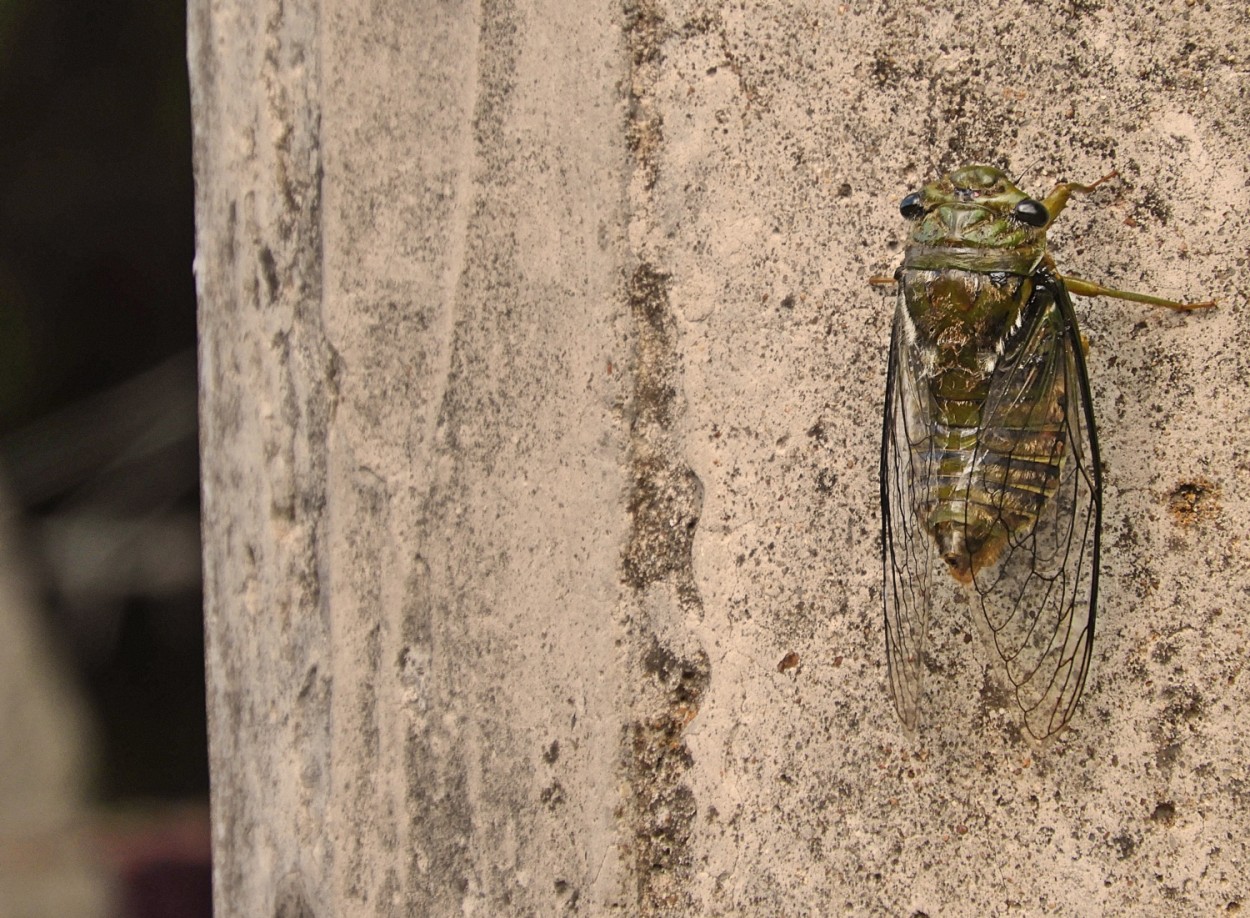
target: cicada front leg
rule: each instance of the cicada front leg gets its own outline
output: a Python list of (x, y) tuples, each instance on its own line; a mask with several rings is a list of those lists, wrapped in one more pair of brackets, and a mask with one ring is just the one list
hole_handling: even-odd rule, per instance
[[(1067, 275), (1060, 276), (1069, 293), (1087, 297), (1104, 296), (1158, 306), (1182, 312), (1214, 307), (1217, 301), (1212, 300), (1193, 303), (1187, 303), (1147, 294), (1113, 288)], [(1043, 202), (1049, 216), (1048, 228), (1066, 206), (1073, 193), (1089, 194), (1103, 184), (1118, 176), (1118, 172), (1114, 170), (1091, 184), (1068, 182), (1058, 184), (1046, 197)]]
[(1072, 193), (1076, 192), (1084, 194), (1090, 193), (1103, 184), (1118, 176), (1118, 172), (1114, 170), (1091, 184), (1084, 184), (1072, 182), (1064, 182), (1057, 185), (1046, 197), (1042, 202), (1049, 216), (1048, 228), (1066, 206)]

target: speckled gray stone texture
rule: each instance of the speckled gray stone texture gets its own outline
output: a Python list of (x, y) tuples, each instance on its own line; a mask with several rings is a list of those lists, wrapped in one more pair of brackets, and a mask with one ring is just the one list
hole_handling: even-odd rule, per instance
[[(1245, 636), (1250, 615), (1247, 533), (1250, 492), (1245, 268), (1250, 236), (1250, 72), (1244, 8), (1231, 2), (1155, 4), (661, 4), (666, 36), (649, 90), (664, 118), (648, 235), (654, 265), (669, 273), (680, 346), (686, 456), (705, 493), (692, 554), (704, 615), (693, 630), (709, 656), (711, 676), (698, 716), (687, 729), (694, 800), (692, 897), (700, 914), (1212, 914), (1239, 909), (1248, 889)], [(972, 161), (1000, 165), (1040, 197), (1059, 179), (1089, 181), (1117, 168), (1122, 179), (1071, 205), (1051, 235), (1054, 255), (1065, 271), (1116, 286), (1190, 299), (1221, 298), (1219, 310), (1189, 316), (1111, 300), (1080, 301), (1105, 465), (1103, 591), (1091, 681), (1070, 733), (1043, 751), (1026, 746), (987, 671), (966, 606), (939, 610), (931, 627), (932, 664), (918, 738), (908, 741), (893, 716), (885, 684), (880, 605), (877, 471), (882, 385), (893, 297), (867, 288), (869, 275), (893, 273), (908, 229), (895, 208), (902, 196), (943, 171)], [(778, 671), (786, 653), (797, 653), (799, 665)]]

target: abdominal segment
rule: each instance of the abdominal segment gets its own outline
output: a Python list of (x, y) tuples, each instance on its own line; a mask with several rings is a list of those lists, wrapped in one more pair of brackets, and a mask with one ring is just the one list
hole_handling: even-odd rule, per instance
[(951, 575), (965, 584), (1000, 558), (1006, 548), (1028, 541), (1059, 489), (1066, 441), (1067, 387), (1060, 316), (1051, 297), (1035, 295), (1028, 278), (998, 278), (966, 272), (904, 272), (905, 332), (910, 336), (914, 399), (904, 403), (916, 481), (911, 509), (934, 541)]
[[(981, 436), (978, 430), (956, 428), (935, 437), (924, 454), (915, 456), (917, 469), (927, 469), (929, 479), (917, 492), (929, 498), (916, 508), (917, 516), (937, 545), (940, 554), (951, 574), (962, 583), (970, 583), (976, 573), (994, 564), (1011, 541), (1018, 543), (1029, 536), (1059, 487), (1064, 445), (1058, 425), (1048, 430), (996, 430), (992, 437)], [(971, 442), (969, 447), (954, 445)]]

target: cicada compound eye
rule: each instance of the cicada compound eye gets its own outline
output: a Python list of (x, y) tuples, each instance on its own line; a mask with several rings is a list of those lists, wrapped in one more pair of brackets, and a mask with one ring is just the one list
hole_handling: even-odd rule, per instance
[(921, 195), (917, 192), (913, 192), (905, 197), (900, 204), (900, 211), (903, 217), (909, 220), (919, 220), (925, 213), (925, 209), (921, 200)]
[(1026, 198), (1018, 203), (1014, 209), (1013, 214), (1018, 221), (1026, 225), (1037, 228), (1045, 226), (1050, 221), (1050, 216), (1045, 207), (1041, 202), (1030, 198)]

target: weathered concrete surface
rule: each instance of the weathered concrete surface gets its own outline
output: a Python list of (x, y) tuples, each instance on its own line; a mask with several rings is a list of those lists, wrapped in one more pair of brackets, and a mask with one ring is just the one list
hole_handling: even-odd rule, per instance
[[(1238, 908), (1249, 894), (1244, 645), (1250, 618), (1250, 429), (1245, 425), (1250, 59), (1239, 3), (901, 4), (532, 3), (252, 5), (196, 0), (191, 7), (201, 298), (207, 612), (218, 906), (222, 914), (903, 914), (1201, 914)], [(905, 229), (896, 201), (939, 171), (974, 160), (1026, 171), (1023, 186), (1042, 195), (1057, 178), (1093, 179), (1116, 167), (1123, 180), (1070, 207), (1052, 237), (1056, 258), (1071, 273), (1135, 289), (1223, 300), (1218, 311), (1188, 317), (1107, 300), (1083, 305), (1106, 471), (1103, 595), (1092, 678), (1070, 734), (1046, 750), (1029, 749), (996, 698), (963, 608), (937, 619), (924, 722), (915, 742), (903, 737), (885, 692), (875, 462), (891, 301), (865, 281), (896, 266)]]
[(225, 915), (505, 913), (515, 908), (550, 913), (570, 902), (610, 904), (627, 894), (618, 827), (632, 689), (619, 568), (630, 517), (625, 513), (629, 319), (624, 300), (625, 152), (619, 10), (581, 4), (536, 8), (329, 3), (318, 8), (279, 4), (192, 4), (191, 55), (196, 111), (208, 657), (217, 907)]

